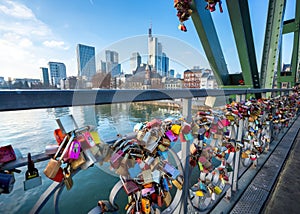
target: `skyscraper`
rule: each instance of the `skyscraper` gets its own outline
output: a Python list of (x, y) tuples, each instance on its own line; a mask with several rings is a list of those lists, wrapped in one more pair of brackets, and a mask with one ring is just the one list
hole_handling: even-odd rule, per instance
[(115, 51), (106, 50), (105, 52), (106, 64), (106, 71), (107, 73), (111, 73), (112, 76), (116, 76), (120, 74), (121, 72), (121, 65), (119, 63), (119, 54)]
[(162, 53), (162, 76), (168, 76), (169, 66), (169, 57), (166, 57), (168, 56), (164, 53)]
[(157, 71), (161, 76), (166, 76), (169, 66), (169, 58), (167, 58), (166, 54), (162, 52), (163, 48), (162, 44), (159, 41), (158, 43), (158, 38), (152, 36), (152, 29), (150, 26), (148, 33), (148, 63), (152, 68), (152, 69)]
[(78, 73), (78, 77), (85, 77), (88, 79), (86, 80), (91, 80), (92, 78), (96, 73), (95, 53), (95, 48), (93, 47), (81, 44), (78, 44), (76, 49), (77, 55)]
[(42, 79), (44, 86), (48, 87), (50, 83), (49, 79), (49, 75), (48, 68), (42, 67), (41, 66), (42, 72), (43, 81)]
[(50, 72), (50, 84), (54, 86), (56, 86), (60, 84), (60, 80), (66, 78), (66, 68), (64, 63), (58, 62), (49, 62), (48, 64)]
[(137, 52), (133, 52), (135, 53), (132, 53), (130, 60), (130, 66), (131, 72), (134, 72), (141, 64), (141, 57), (139, 53)]

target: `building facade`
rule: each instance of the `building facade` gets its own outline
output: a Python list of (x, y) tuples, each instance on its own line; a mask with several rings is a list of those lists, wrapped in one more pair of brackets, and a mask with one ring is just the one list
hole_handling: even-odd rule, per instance
[(50, 83), (49, 78), (49, 73), (48, 68), (42, 67), (41, 66), (42, 74), (42, 78), (43, 84), (45, 87), (49, 87)]
[(150, 66), (147, 64), (141, 64), (134, 73), (134, 75), (127, 77), (125, 83), (125, 88), (128, 89), (144, 89), (142, 90), (149, 89), (159, 89), (163, 88), (162, 78), (161, 75), (156, 72), (151, 70), (151, 66)]
[(64, 63), (58, 62), (49, 62), (48, 64), (50, 72), (50, 84), (53, 86), (58, 87), (56, 86), (60, 85), (60, 81), (61, 79), (65, 79), (67, 77), (66, 74), (66, 67)]
[(138, 52), (134, 52), (134, 54), (133, 52), (130, 58), (130, 68), (131, 72), (133, 72), (141, 65), (142, 61), (140, 54)]
[(202, 75), (201, 70), (187, 70), (185, 71), (184, 72), (184, 82), (183, 87), (186, 88), (200, 88), (201, 76)]
[(106, 50), (105, 52), (106, 66), (106, 73), (111, 73), (112, 77), (116, 76), (121, 74), (121, 64), (119, 64), (119, 54), (115, 51)]
[(95, 49), (94, 47), (81, 44), (78, 44), (76, 50), (77, 56), (78, 76), (78, 77), (82, 77), (88, 79), (86, 80), (91, 80), (92, 78), (96, 73), (95, 51)]
[(183, 80), (181, 79), (179, 79), (171, 77), (164, 77), (162, 81), (164, 84), (164, 88), (167, 89), (181, 89), (183, 86)]

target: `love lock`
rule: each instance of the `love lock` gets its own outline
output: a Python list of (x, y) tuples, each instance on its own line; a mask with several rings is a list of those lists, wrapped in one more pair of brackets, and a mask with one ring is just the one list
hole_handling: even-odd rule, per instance
[(28, 158), (28, 162), (27, 166), (28, 168), (25, 174), (25, 181), (23, 182), (24, 190), (25, 191), (29, 190), (30, 189), (34, 188), (41, 185), (42, 184), (42, 180), (40, 175), (39, 177), (39, 173), (37, 169), (35, 168), (34, 163), (31, 158), (31, 154), (29, 152), (27, 158)]

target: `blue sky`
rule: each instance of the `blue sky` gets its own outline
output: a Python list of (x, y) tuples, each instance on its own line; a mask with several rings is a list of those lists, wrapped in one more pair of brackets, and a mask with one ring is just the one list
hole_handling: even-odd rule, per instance
[[(204, 67), (208, 66), (201, 44), (191, 20), (186, 21), (188, 32), (182, 32), (177, 28), (178, 22), (172, 0), (132, 0), (128, 1), (82, 0), (0, 0), (0, 76), (9, 77), (17, 77), (40, 78), (41, 74), (40, 67), (45, 67), (49, 61), (57, 61), (66, 63), (68, 77), (77, 74), (76, 49), (76, 44), (81, 43), (96, 47), (96, 52), (101, 57), (104, 49), (111, 49), (120, 52), (120, 60), (126, 70), (130, 52), (137, 51), (146, 54), (148, 28), (152, 22), (153, 33), (162, 42), (164, 50), (170, 58), (172, 67), (178, 72), (182, 72), (186, 68), (194, 65)], [(240, 72), (240, 67), (229, 20), (226, 4), (223, 4), (224, 14), (217, 10), (212, 14), (229, 70), (232, 73)], [(268, 4), (266, 0), (249, 0), (253, 31), (259, 69), (261, 58)], [(284, 55), (283, 62), (290, 63), (290, 58), (292, 35), (284, 36)], [(288, 0), (285, 20), (294, 17), (294, 0)]]

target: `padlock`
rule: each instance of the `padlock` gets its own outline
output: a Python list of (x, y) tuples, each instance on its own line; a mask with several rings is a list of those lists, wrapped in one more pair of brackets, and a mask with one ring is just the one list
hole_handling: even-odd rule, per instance
[(84, 151), (83, 150), (84, 157), (85, 155), (85, 159), (86, 161), (79, 167), (84, 170), (85, 169), (89, 168), (89, 167), (93, 166), (96, 161), (95, 157), (94, 156), (90, 150), (88, 149)]
[(168, 163), (165, 163), (164, 167), (163, 168), (164, 172), (170, 176), (173, 178), (171, 179), (175, 179), (180, 175), (180, 171), (173, 166)]
[(80, 167), (80, 166), (86, 162), (83, 152), (80, 152), (80, 154), (78, 158), (79, 159), (73, 160), (69, 163), (71, 164), (71, 168), (75, 170)]
[(81, 141), (81, 146), (83, 150), (89, 149), (95, 146), (96, 145), (94, 140), (91, 135), (90, 132), (86, 131), (88, 132), (84, 132), (81, 136), (84, 138)]
[(156, 200), (158, 206), (161, 207), (163, 206), (163, 195), (162, 197), (163, 193), (160, 185), (157, 186), (158, 192)]
[(4, 146), (0, 147), (0, 163), (4, 163), (16, 160), (16, 155), (12, 146), (13, 145), (6, 145), (8, 146)]
[(151, 204), (149, 199), (144, 197), (142, 197), (141, 202), (141, 210), (143, 214), (150, 214), (151, 212)]
[(56, 119), (56, 121), (58, 125), (64, 134), (67, 134), (72, 132), (76, 130), (77, 128), (78, 130), (78, 126), (75, 120), (74, 119), (73, 115), (67, 115)]
[(191, 134), (193, 133), (187, 133), (189, 134), (184, 134), (184, 137), (186, 141), (193, 141), (194, 139), (193, 135)]
[(165, 134), (170, 141), (173, 142), (171, 141), (176, 142), (178, 138), (177, 135), (176, 135), (170, 130), (169, 130), (165, 132)]
[(142, 196), (147, 197), (145, 196), (149, 196), (155, 192), (155, 190), (154, 186), (147, 188), (143, 188), (141, 191)]
[(169, 192), (170, 188), (169, 189), (168, 181), (166, 177), (166, 176), (163, 175), (162, 178), (161, 183), (161, 187), (162, 185), (163, 190)]
[(133, 168), (129, 168), (128, 171), (131, 178), (135, 178), (136, 177), (140, 174), (141, 170), (141, 169), (138, 163), (136, 163)]
[(105, 200), (100, 200), (102, 201), (98, 201), (98, 205), (100, 209), (100, 213), (113, 212), (115, 212), (119, 210), (119, 207), (115, 204), (111, 204), (109, 201)]
[(146, 170), (142, 171), (141, 175), (142, 173), (143, 184), (153, 183), (151, 182), (153, 182), (152, 173), (150, 169), (148, 170)]
[(64, 173), (64, 179), (63, 179), (66, 189), (69, 190), (71, 189), (73, 185), (73, 181), (72, 176), (70, 170), (70, 165), (67, 166), (67, 167), (63, 169)]
[(67, 140), (67, 135), (64, 140), (60, 145), (60, 146), (57, 151), (53, 158), (51, 158), (49, 162), (44, 171), (44, 173), (47, 177), (51, 179), (55, 177), (59, 170), (62, 163), (62, 160), (63, 158), (66, 154), (70, 145), (72, 142), (74, 138), (74, 134), (73, 133), (67, 144), (64, 150), (59, 159), (60, 160), (56, 160), (57, 157), (59, 153), (63, 147), (65, 143)]
[(91, 131), (90, 134), (92, 138), (93, 139), (95, 144), (97, 145), (101, 143), (100, 137), (98, 132), (96, 131)]
[(166, 146), (165, 146), (161, 144), (159, 146), (158, 144), (158, 149), (163, 152), (167, 150)]
[(56, 182), (60, 182), (58, 183), (62, 182), (64, 177), (63, 170), (60, 166), (56, 174), (53, 178), (49, 178), (52, 180)]
[(153, 153), (156, 148), (157, 148), (158, 144), (159, 140), (160, 142), (160, 137), (158, 138), (154, 136), (151, 136), (149, 140), (145, 146), (145, 148), (148, 152)]
[(161, 172), (159, 170), (156, 170), (152, 171), (152, 176), (153, 182), (158, 183), (156, 184), (160, 184), (161, 176)]
[(79, 158), (80, 152), (81, 147), (79, 141), (75, 140), (71, 143), (68, 153), (68, 158), (71, 159), (75, 159), (75, 160)]
[(171, 204), (172, 198), (171, 194), (169, 193), (171, 192), (168, 192), (164, 191), (163, 196), (163, 201), (166, 207), (167, 207)]
[(162, 145), (166, 146), (167, 147), (171, 146), (170, 145), (170, 140), (166, 138), (162, 138)]
[(9, 192), (10, 194), (13, 189), (15, 181), (15, 178), (13, 173), (7, 171), (4, 171), (0, 172), (0, 190), (2, 190), (2, 192), (0, 194), (3, 193), (8, 194)]
[(173, 185), (177, 188), (177, 189), (182, 190), (182, 184), (177, 181), (179, 180), (174, 179), (176, 180), (172, 180)]
[(153, 119), (153, 120), (147, 123), (146, 126), (148, 129), (159, 126), (162, 124), (162, 121), (158, 119)]
[(214, 189), (214, 193), (218, 195), (220, 195), (222, 193), (222, 189), (218, 186), (215, 186)]
[(204, 195), (203, 191), (199, 190), (198, 189), (195, 193), (195, 195), (199, 197), (203, 197)]
[(59, 147), (59, 145), (55, 144), (50, 144), (52, 145), (47, 145), (45, 148), (45, 154), (50, 155), (54, 155), (57, 151)]
[(54, 135), (56, 140), (59, 146), (61, 144), (66, 136), (66, 134), (61, 131), (63, 130), (59, 129), (55, 129), (54, 131)]
[(113, 154), (110, 159), (110, 163), (113, 168), (115, 169), (119, 168), (121, 161), (122, 157), (123, 159), (124, 152), (121, 150), (118, 151), (114, 153)]
[(171, 128), (171, 130), (174, 134), (179, 135), (181, 127), (181, 126), (177, 124), (173, 124)]
[(143, 126), (144, 128), (144, 123), (140, 122), (141, 123), (137, 123), (134, 127), (133, 130), (134, 132), (138, 132), (138, 131), (142, 130)]
[(190, 124), (185, 122), (183, 122), (180, 130), (183, 134), (187, 134), (190, 133), (190, 132), (192, 129)]
[(25, 191), (36, 187), (42, 184), (42, 180), (40, 175), (39, 177), (39, 173), (37, 169), (35, 168), (34, 163), (31, 158), (31, 154), (29, 152), (27, 158), (28, 158), (28, 162), (27, 166), (28, 168), (26, 172), (25, 173), (25, 181), (23, 182), (24, 190)]
[(132, 180), (126, 181), (124, 179), (121, 175), (120, 178), (120, 179), (123, 185), (123, 187), (127, 195), (130, 195), (138, 191), (139, 189), (136, 183), (133, 181)]

